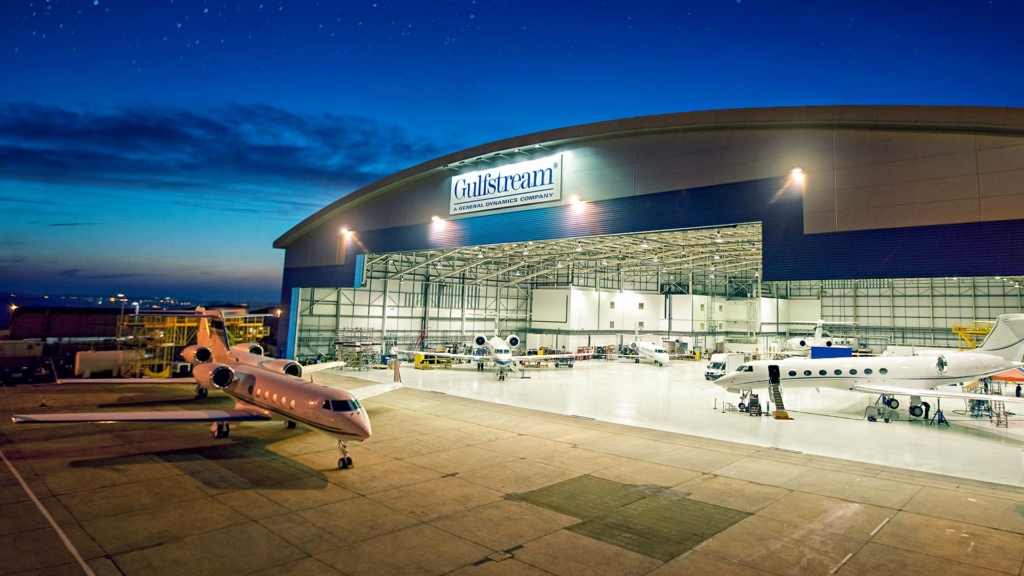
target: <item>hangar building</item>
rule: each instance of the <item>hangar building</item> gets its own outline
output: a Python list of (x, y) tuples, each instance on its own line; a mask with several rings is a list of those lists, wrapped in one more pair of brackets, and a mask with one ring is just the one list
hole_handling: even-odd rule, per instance
[(480, 145), (411, 167), (346, 195), (289, 230), (273, 244), (286, 251), (282, 297), (286, 319), (279, 334), (279, 353), (296, 359), (328, 353), (343, 331), (362, 330), (389, 345), (462, 343), (477, 333), (518, 333), (530, 347), (611, 343), (636, 330), (703, 349), (728, 339), (770, 351), (807, 321), (854, 322), (857, 339), (877, 352), (889, 344), (956, 346), (953, 324), (989, 320), (1002, 313), (1023, 311), (1020, 284), (1024, 259), (1024, 109), (971, 107), (836, 106), (720, 110), (633, 118), (556, 129)]

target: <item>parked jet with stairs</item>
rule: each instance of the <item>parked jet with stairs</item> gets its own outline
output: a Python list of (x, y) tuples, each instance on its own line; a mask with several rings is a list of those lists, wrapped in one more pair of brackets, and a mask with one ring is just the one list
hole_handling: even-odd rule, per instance
[[(923, 415), (922, 397), (994, 401), (993, 395), (952, 391), (950, 386), (986, 378), (1023, 365), (1020, 361), (1024, 352), (1024, 314), (1007, 314), (998, 317), (993, 329), (979, 347), (971, 351), (906, 357), (851, 357), (824, 359), (792, 358), (779, 361), (765, 360), (744, 363), (734, 371), (718, 379), (715, 383), (732, 393), (772, 387), (797, 388), (830, 388), (882, 395), (893, 410), (899, 406), (896, 396), (910, 396), (909, 414), (916, 417)], [(1000, 402), (1024, 402), (1024, 398), (1009, 396), (996, 396)]]

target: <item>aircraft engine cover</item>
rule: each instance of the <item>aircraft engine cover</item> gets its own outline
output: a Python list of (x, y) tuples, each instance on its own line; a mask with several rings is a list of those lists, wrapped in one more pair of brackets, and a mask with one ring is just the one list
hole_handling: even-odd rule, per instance
[(833, 344), (834, 343), (830, 340), (826, 340), (825, 342), (825, 346), (827, 347), (831, 347)]
[(800, 347), (804, 347), (807, 345), (805, 340), (801, 340), (799, 341), (799, 345)]
[(228, 386), (234, 381), (235, 377), (234, 371), (228, 365), (217, 363), (207, 363), (198, 365), (193, 368), (193, 375), (201, 386), (210, 389), (222, 389)]
[(261, 368), (271, 371), (280, 373), (296, 377), (302, 377), (302, 366), (292, 360), (282, 359), (268, 359), (259, 362), (257, 365)]
[(976, 353), (939, 354), (936, 358), (936, 369), (943, 376), (956, 378), (960, 377), (967, 378), (974, 378), (983, 373), (999, 370), (1004, 366), (1005, 362), (1002, 358), (991, 355)]
[(479, 334), (474, 337), (474, 342), (476, 346), (481, 347), (485, 345), (487, 341), (486, 335)]
[(182, 350), (181, 355), (185, 360), (187, 362), (191, 364), (202, 364), (211, 361), (213, 356), (212, 350), (204, 346), (196, 345), (191, 345)]
[(512, 334), (507, 337), (506, 340), (510, 347), (515, 348), (520, 344), (520, 340), (518, 336)]
[(262, 346), (257, 343), (253, 343), (240, 343), (234, 345), (230, 348), (232, 352), (245, 353), (263, 356), (264, 352)]

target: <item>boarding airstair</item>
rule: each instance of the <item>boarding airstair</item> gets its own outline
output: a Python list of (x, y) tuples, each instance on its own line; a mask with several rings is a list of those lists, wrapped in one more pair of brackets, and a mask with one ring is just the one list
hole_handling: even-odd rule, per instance
[(769, 393), (775, 405), (775, 411), (772, 413), (775, 420), (792, 420), (793, 418), (789, 416), (784, 406), (783, 399), (780, 386), (776, 384), (769, 384)]

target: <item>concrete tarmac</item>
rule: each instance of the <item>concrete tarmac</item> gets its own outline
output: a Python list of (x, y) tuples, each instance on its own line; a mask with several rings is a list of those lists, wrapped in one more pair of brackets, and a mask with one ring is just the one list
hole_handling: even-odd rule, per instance
[[(14, 425), (5, 417), (0, 425), (0, 449), (91, 571), (97, 574), (460, 574), (613, 574), (696, 575), (827, 574), (1020, 574), (1024, 560), (1024, 489), (549, 413), (419, 390), (403, 389), (366, 401), (375, 434), (369, 441), (352, 445), (353, 470), (338, 470), (335, 441), (302, 427), (288, 431), (281, 422), (233, 425), (230, 438), (216, 441), (204, 424)], [(10, 470), (0, 464), (0, 574), (81, 574), (84, 570)], [(231, 406), (229, 400), (216, 394), (198, 401), (187, 386), (129, 385), (15, 387), (4, 391), (14, 412)], [(333, 373), (316, 377), (334, 385), (356, 387), (367, 383)]]

